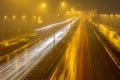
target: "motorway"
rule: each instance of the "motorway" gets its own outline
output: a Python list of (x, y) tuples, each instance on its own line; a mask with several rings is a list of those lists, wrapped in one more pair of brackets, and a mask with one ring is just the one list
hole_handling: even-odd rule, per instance
[[(84, 60), (80, 59), (80, 68), (79, 68), (81, 72), (79, 75), (79, 80), (119, 80), (120, 74), (120, 68), (119, 70), (120, 64), (119, 66), (120, 61), (120, 57), (118, 57), (120, 52), (115, 53), (115, 50), (114, 52), (114, 47), (107, 41), (105, 37), (101, 36), (103, 35), (101, 34), (95, 29), (93, 25), (89, 24), (86, 20), (85, 23), (83, 20), (83, 24), (81, 28), (82, 29), (82, 33), (81, 33), (83, 37), (82, 41), (83, 41), (81, 45), (81, 53), (80, 58), (82, 54), (83, 55), (83, 59)], [(116, 58), (118, 60), (118, 64), (117, 65), (114, 59)], [(115, 58), (115, 54), (117, 54), (117, 58), (116, 56)], [(83, 69), (85, 71), (82, 71)], [(112, 48), (110, 47), (112, 46)], [(83, 46), (83, 50), (82, 48)], [(82, 63), (84, 64), (81, 64)]]
[(26, 44), (17, 43), (12, 45), (9, 45), (4, 42), (0, 45), (5, 44), (5, 46), (0, 48), (2, 49), (1, 50), (9, 46), (11, 46), (11, 48), (15, 47), (15, 49), (10, 51), (10, 52), (6, 50), (6, 55), (1, 55), (0, 74), (0, 80), (52, 80), (119, 80), (120, 76), (120, 53), (106, 38), (106, 37), (101, 34), (87, 19), (88, 18), (83, 18), (79, 20), (77, 19), (79, 18), (73, 18), (62, 22), (53, 24), (42, 28), (36, 29), (35, 30), (36, 33), (31, 33), (35, 35), (20, 38), (6, 41), (10, 43), (15, 42), (22, 39), (23, 40), (28, 41), (24, 43)]
[[(59, 47), (56, 53), (50, 54), (44, 61), (43, 59), (43, 63), (40, 63), (25, 80), (119, 80), (120, 76), (120, 72), (119, 65), (120, 58), (118, 53), (120, 53), (120, 52), (114, 50), (113, 46), (108, 42), (104, 36), (97, 31), (93, 25), (89, 23), (86, 19), (82, 19), (80, 22), (79, 27), (77, 24), (77, 29), (75, 29), (71, 30), (75, 32), (72, 33), (71, 39), (70, 37), (64, 40), (65, 42), (67, 39), (68, 43), (67, 46), (63, 48), (61, 48), (61, 51), (59, 51), (60, 45), (57, 47)], [(55, 54), (57, 54), (60, 53), (59, 58), (54, 57)], [(112, 48), (110, 47), (112, 46)], [(117, 63), (116, 61), (117, 59)], [(52, 58), (49, 58), (50, 57)]]

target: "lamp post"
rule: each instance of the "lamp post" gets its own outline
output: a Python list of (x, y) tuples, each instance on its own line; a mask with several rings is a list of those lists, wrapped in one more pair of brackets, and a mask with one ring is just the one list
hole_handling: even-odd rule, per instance
[(55, 31), (54, 26), (56, 25), (53, 25), (52, 29), (53, 27), (53, 39), (54, 49), (55, 47)]
[(4, 23), (6, 26), (6, 37), (10, 36), (9, 35), (9, 34), (8, 27), (9, 29), (8, 24), (9, 26), (8, 21), (8, 16), (4, 16)]

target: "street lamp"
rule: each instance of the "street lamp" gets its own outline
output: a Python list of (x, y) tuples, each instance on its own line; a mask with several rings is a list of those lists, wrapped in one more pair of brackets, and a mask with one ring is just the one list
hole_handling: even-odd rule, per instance
[(65, 6), (65, 2), (63, 2), (62, 1), (61, 6)]
[(73, 7), (72, 9), (71, 7), (71, 11), (74, 11)]
[(13, 19), (16, 19), (16, 16), (12, 16)]
[(9, 17), (5, 16), (4, 15), (4, 19), (7, 19)]
[(36, 17), (38, 16), (33, 16), (34, 19), (38, 18)]
[(43, 7), (46, 7), (46, 4), (44, 3), (43, 2), (41, 6)]
[(22, 18), (25, 19), (26, 17), (27, 16), (23, 15)]
[(65, 13), (68, 7), (64, 1), (60, 3), (60, 12), (63, 17), (64, 17), (64, 13)]
[(114, 16), (113, 14), (110, 15), (112, 19)]
[(66, 14), (69, 14), (69, 11), (66, 11)]
[(43, 23), (43, 20), (38, 20), (38, 23), (41, 24)]

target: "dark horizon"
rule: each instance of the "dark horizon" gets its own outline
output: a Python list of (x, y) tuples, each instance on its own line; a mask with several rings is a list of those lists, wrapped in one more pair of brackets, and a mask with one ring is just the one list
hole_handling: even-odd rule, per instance
[[(120, 0), (108, 0), (110, 1), (106, 0), (107, 1), (103, 0), (64, 0), (64, 2), (70, 6), (68, 7), (72, 7), (76, 9), (77, 10), (87, 11), (92, 10), (97, 10), (99, 14), (100, 13), (120, 13), (120, 4), (119, 6)], [(27, 14), (32, 13), (37, 13), (37, 10), (35, 8), (43, 1), (37, 0), (33, 0), (35, 1), (29, 0), (16, 0), (18, 1), (14, 0), (0, 0), (0, 12), (1, 16), (3, 14), (10, 14), (19, 13), (17, 14), (22, 13), (20, 14), (29, 13)], [(62, 1), (54, 0), (55, 1), (48, 0), (44, 0), (44, 2), (48, 2), (47, 3), (49, 7), (49, 8), (53, 8), (51, 12), (57, 11), (57, 8), (55, 8), (59, 6), (59, 5), (63, 0)]]
[(75, 1), (71, 0), (70, 0), (70, 4), (75, 5), (73, 6), (77, 6), (77, 9), (86, 10), (97, 10), (99, 14), (100, 13), (120, 13), (120, 6), (119, 3), (120, 5), (120, 0), (108, 0), (110, 1), (106, 0), (107, 1), (103, 0), (73, 0)]

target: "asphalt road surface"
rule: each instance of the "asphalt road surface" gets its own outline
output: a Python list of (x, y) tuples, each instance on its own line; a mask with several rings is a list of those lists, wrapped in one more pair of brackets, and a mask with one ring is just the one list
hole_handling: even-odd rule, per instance
[[(112, 44), (109, 43), (104, 36), (97, 31), (94, 26), (89, 23), (86, 19), (82, 19), (79, 25), (75, 25), (78, 27), (75, 29), (71, 31), (75, 31), (71, 34), (72, 36), (73, 37), (65, 39), (68, 41), (67, 46), (63, 48), (59, 51), (59, 48), (58, 49), (56, 53), (52, 54), (46, 58), (43, 62), (44, 63), (39, 64), (26, 79), (27, 80), (119, 80), (120, 78), (119, 59), (120, 61), (119, 52), (113, 48)], [(62, 54), (57, 56), (60, 58), (55, 58), (54, 55), (59, 53)], [(59, 47), (62, 46), (63, 45), (59, 45)], [(112, 46), (112, 49), (111, 47)]]
[[(7, 58), (7, 59), (8, 60), (3, 63), (1, 63), (0, 70), (0, 79), (3, 80), (10, 80), (8, 79), (15, 80), (24, 80), (22, 79), (29, 80), (119, 80), (120, 78), (120, 52), (102, 35), (93, 25), (88, 22), (87, 18), (82, 18), (80, 21), (74, 18), (66, 23), (65, 26), (57, 28), (58, 29), (50, 29), (53, 25), (48, 26), (44, 28), (37, 29), (34, 31), (43, 31), (47, 29), (48, 29), (47, 33), (44, 34), (44, 39), (41, 40), (41, 38), (39, 39), (40, 36), (36, 35), (36, 36), (38, 40), (32, 43), (37, 45), (35, 45), (29, 48), (23, 49), (25, 50), (11, 59)], [(56, 23), (58, 24), (54, 24), (54, 26), (59, 25), (64, 24), (64, 23)], [(50, 36), (46, 34), (51, 33)], [(54, 30), (56, 34), (53, 34)], [(31, 39), (36, 40), (36, 37), (35, 39)]]

